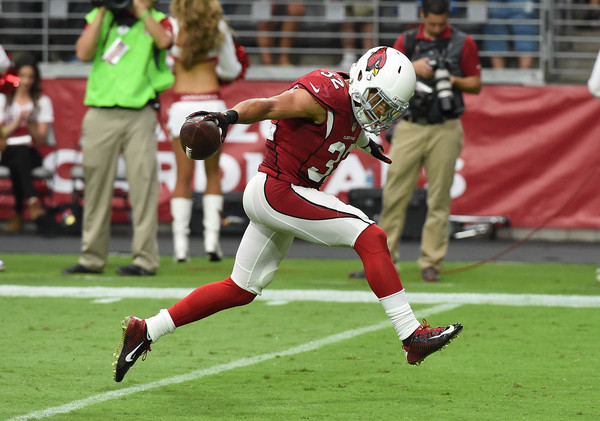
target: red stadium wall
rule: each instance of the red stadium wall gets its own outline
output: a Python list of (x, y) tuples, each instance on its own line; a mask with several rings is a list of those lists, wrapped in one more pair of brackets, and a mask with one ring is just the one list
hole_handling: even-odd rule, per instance
[[(509, 86), (485, 86), (480, 95), (465, 95), (467, 111), (463, 117), (465, 133), (465, 146), (457, 164), (452, 194), (452, 213), (463, 215), (501, 215), (509, 217), (513, 227), (536, 227), (543, 223), (549, 228), (578, 229), (600, 229), (600, 154), (597, 149), (600, 138), (600, 102), (591, 97), (584, 86), (557, 86), (535, 87)], [(70, 178), (70, 168), (81, 159), (79, 150), (80, 124), (86, 109), (82, 104), (86, 81), (82, 79), (46, 79), (43, 90), (52, 99), (55, 113), (55, 132), (58, 146), (56, 151), (46, 151), (45, 165), (56, 170), (54, 200), (58, 203), (70, 201), (73, 184)], [(237, 125), (232, 128), (224, 145), (221, 163), (224, 192), (241, 191), (262, 159), (264, 136), (270, 124), (264, 122), (249, 126)], [(355, 150), (327, 182), (325, 190), (345, 200), (350, 189), (364, 187), (369, 167), (374, 172), (374, 186), (380, 186), (386, 170), (385, 165)], [(169, 204), (170, 192), (175, 182), (174, 162), (169, 142), (162, 131), (157, 127), (161, 188), (159, 217), (161, 222), (170, 222)], [(246, 98), (276, 94), (289, 87), (289, 82), (241, 81), (224, 88), (224, 98), (230, 106)], [(202, 191), (205, 183), (202, 163), (198, 161), (194, 189)], [(163, 94), (163, 116), (168, 106), (171, 94)], [(0, 210), (0, 218), (6, 219), (11, 211), (4, 205)], [(124, 218), (114, 213), (115, 220)]]

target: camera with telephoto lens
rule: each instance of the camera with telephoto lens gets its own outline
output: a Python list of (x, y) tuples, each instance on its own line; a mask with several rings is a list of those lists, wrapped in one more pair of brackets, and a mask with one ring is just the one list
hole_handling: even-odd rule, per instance
[(427, 114), (432, 101), (431, 100), (433, 95), (434, 89), (423, 81), (417, 80), (413, 96), (410, 100), (410, 104), (411, 108), (410, 112), (412, 116), (421, 115), (425, 115)]
[(436, 59), (430, 59), (428, 63), (434, 70), (434, 84), (437, 97), (439, 99), (441, 111), (448, 114), (454, 110), (454, 96), (450, 79), (450, 73), (448, 69), (448, 65), (446, 60), (443, 56)]
[(133, 6), (133, 0), (92, 0), (91, 2), (94, 7), (99, 7), (106, 6), (110, 10), (115, 11), (119, 11), (124, 10)]

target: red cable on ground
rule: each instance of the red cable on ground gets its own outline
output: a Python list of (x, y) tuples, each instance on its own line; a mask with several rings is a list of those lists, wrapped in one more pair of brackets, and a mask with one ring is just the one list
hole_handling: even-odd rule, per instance
[(558, 210), (552, 214), (536, 227), (534, 228), (526, 235), (521, 239), (511, 245), (504, 250), (488, 258), (484, 259), (472, 264), (452, 269), (441, 271), (440, 274), (450, 274), (464, 271), (478, 267), (488, 262), (493, 261), (513, 250), (529, 240), (533, 235), (547, 224), (564, 210), (574, 197), (576, 197), (592, 176), (596, 173), (598, 166), (588, 173), (588, 175), (580, 185)]

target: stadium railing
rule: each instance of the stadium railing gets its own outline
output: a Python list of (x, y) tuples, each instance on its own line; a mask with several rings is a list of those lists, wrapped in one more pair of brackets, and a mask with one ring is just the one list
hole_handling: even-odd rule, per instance
[[(305, 15), (298, 17), (288, 17), (283, 9), (288, 0), (273, 0), (269, 2), (277, 6), (276, 12), (268, 16), (259, 15), (266, 10), (263, 0), (221, 0), (228, 20), (250, 56), (252, 65), (247, 77), (251, 79), (292, 79), (309, 68), (335, 66), (342, 58), (340, 25), (343, 20), (361, 23), (362, 18), (345, 15), (343, 5), (373, 6), (374, 31), (372, 35), (375, 45), (392, 45), (401, 31), (419, 22), (417, 1), (365, 0), (301, 0), (306, 6)], [(539, 84), (562, 83), (584, 83), (590, 73), (600, 45), (600, 21), (586, 19), (593, 10), (587, 0), (555, 0), (523, 1), (521, 6), (530, 8), (537, 12), (535, 18), (509, 22), (534, 25), (537, 29), (537, 35), (507, 35), (500, 38), (512, 42), (518, 40), (538, 41), (539, 48), (531, 53), (535, 59), (533, 69), (517, 70), (516, 63), (520, 53), (512, 50), (502, 54), (507, 57), (508, 67), (502, 70), (492, 70), (490, 64), (492, 53), (484, 49), (484, 42), (491, 37), (483, 32), (484, 25), (508, 22), (489, 19), (487, 11), (491, 7), (507, 7), (505, 3), (480, 0), (452, 1), (450, 23), (472, 35), (479, 46), (484, 70), (483, 75), (484, 83)], [(31, 51), (46, 65), (44, 69), (52, 74), (65, 75), (64, 64), (53, 70), (56, 63), (70, 63), (74, 62), (74, 44), (84, 25), (84, 16), (92, 8), (90, 0), (1, 0), (0, 5), (0, 42), (9, 53)], [(258, 21), (266, 18), (276, 24), (271, 34), (275, 37), (282, 36), (276, 25), (291, 18), (299, 21), (299, 31), (289, 34), (295, 41), (291, 52), (293, 67), (261, 66), (259, 58), (259, 48), (256, 41)], [(170, 1), (160, 0), (157, 4), (158, 9), (168, 13)], [(66, 75), (79, 74), (80, 67), (66, 67)], [(358, 41), (354, 50), (358, 56), (362, 51)], [(351, 35), (358, 39), (364, 35), (358, 30)], [(276, 54), (280, 50), (274, 46), (271, 51)]]

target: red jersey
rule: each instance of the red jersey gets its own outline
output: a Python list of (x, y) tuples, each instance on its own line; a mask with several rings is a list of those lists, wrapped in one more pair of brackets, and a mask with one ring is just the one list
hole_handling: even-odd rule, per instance
[(320, 124), (315, 124), (309, 120), (297, 118), (273, 121), (273, 126), (266, 142), (266, 152), (264, 160), (258, 170), (290, 184), (319, 189), (326, 179), (348, 155), (362, 130), (354, 116), (346, 80), (348, 73), (320, 69), (301, 77), (292, 84), (291, 89), (306, 89), (327, 111), (326, 120)]

